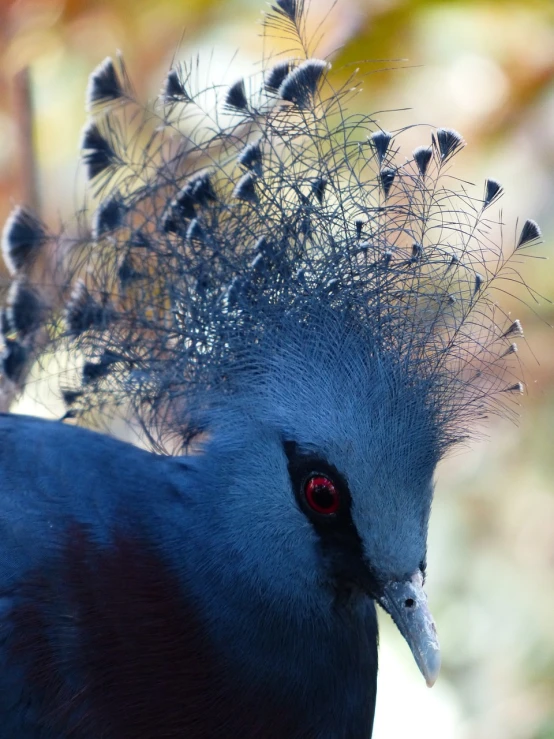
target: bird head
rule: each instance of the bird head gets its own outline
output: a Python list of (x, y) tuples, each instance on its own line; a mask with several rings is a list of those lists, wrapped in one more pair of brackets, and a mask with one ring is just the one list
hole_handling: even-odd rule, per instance
[(369, 330), (323, 308), (303, 325), (293, 316), (269, 333), (270, 338), (243, 358), (232, 397), (216, 398), (202, 425), (213, 433), (205, 457), (225, 480), (226, 488), (220, 492), (232, 538), (255, 550), (245, 572), (278, 601), (289, 603), (293, 589), (301, 600), (318, 588), (335, 604), (371, 597), (391, 615), (409, 645), (428, 684), (433, 685), (440, 667), (440, 654), (434, 626), (423, 589), (426, 565), (426, 541), (433, 487), (433, 472), (441, 452), (442, 428), (433, 408), (433, 384), (417, 378), (406, 361), (378, 348)]

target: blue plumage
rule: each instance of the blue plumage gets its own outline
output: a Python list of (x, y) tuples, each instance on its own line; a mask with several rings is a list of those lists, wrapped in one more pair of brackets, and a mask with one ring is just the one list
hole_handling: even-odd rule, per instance
[[(4, 229), (3, 251), (18, 284), (3, 320), (5, 382), (23, 390), (28, 367), (47, 374), (66, 404), (65, 420), (105, 426), (123, 419), (152, 452), (66, 424), (12, 416), (0, 416), (0, 716), (6, 735), (27, 739), (90, 738), (370, 739), (378, 677), (376, 602), (391, 614), (429, 685), (441, 667), (438, 641), (423, 589), (434, 470), (441, 457), (470, 433), (475, 419), (503, 408), (520, 385), (511, 374), (519, 322), (502, 315), (491, 293), (505, 271), (514, 279), (510, 258), (496, 246), (486, 210), (502, 194), (499, 182), (487, 180), (484, 199), (453, 189), (443, 172), (464, 142), (457, 132), (440, 128), (402, 164), (397, 161), (397, 134), (379, 130), (371, 116), (348, 115), (346, 105), (353, 82), (336, 91), (329, 82), (329, 63), (303, 56), (271, 64), (258, 76), (224, 89), (195, 90), (188, 65), (170, 71), (157, 106), (145, 112), (143, 126), (128, 132), (125, 123), (140, 119), (123, 64), (106, 60), (91, 77), (87, 103), (92, 116), (82, 138), (84, 168), (98, 199), (90, 227), (56, 236), (26, 211), (18, 208)], [(266, 18), (266, 34), (276, 29), (302, 42), (303, 2), (277, 0)], [(529, 220), (523, 226), (515, 252), (539, 238), (538, 226)], [(42, 259), (53, 278), (48, 286), (36, 284), (34, 265)], [(206, 110), (206, 92), (217, 108)]]
[[(73, 728), (83, 737), (212, 736), (263, 737), (366, 736), (371, 724), (376, 663), (375, 608), (367, 597), (335, 611), (333, 590), (318, 587), (326, 572), (317, 566), (310, 543), (295, 545), (295, 539), (306, 525), (282, 479), (288, 475), (283, 451), (271, 466), (258, 464), (241, 484), (243, 467), (271, 451), (271, 439), (238, 433), (235, 443), (216, 444), (202, 457), (187, 459), (158, 457), (104, 436), (36, 419), (2, 416), (2, 537), (0, 562), (2, 631), (0, 712), (7, 737), (58, 737)], [(245, 497), (243, 483), (259, 494), (246, 529), (245, 512), (236, 503)], [(261, 506), (268, 494), (275, 496), (274, 516)], [(244, 553), (255, 552), (260, 560), (254, 568)], [(282, 549), (288, 538), (291, 555), (283, 558)], [(271, 536), (272, 523), (279, 527)]]

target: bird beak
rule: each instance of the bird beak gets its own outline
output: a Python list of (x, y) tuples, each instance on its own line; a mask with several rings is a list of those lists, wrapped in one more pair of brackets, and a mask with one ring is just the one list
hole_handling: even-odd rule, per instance
[(382, 596), (379, 600), (380, 605), (387, 611), (394, 621), (398, 629), (409, 645), (418, 666), (426, 681), (428, 687), (432, 687), (438, 676), (441, 664), (440, 649), (437, 637), (435, 624), (427, 604), (427, 597), (423, 589), (423, 576), (419, 570), (408, 580), (403, 582), (393, 581), (386, 584)]

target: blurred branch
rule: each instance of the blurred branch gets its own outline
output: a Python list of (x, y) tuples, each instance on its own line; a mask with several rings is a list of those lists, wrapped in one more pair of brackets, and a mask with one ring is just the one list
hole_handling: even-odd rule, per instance
[(31, 75), (29, 67), (25, 67), (14, 76), (14, 117), (16, 121), (18, 160), (21, 164), (21, 173), (20, 171), (22, 201), (39, 216), (40, 203), (39, 199), (36, 156), (34, 144), (34, 113), (31, 88)]

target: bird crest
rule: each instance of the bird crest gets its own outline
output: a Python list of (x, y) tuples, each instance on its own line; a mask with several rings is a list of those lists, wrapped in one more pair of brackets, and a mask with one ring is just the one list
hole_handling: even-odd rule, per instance
[(521, 391), (514, 338), (522, 335), (521, 325), (502, 310), (495, 297), (520, 279), (516, 264), (541, 235), (535, 222), (526, 220), (510, 249), (500, 247), (502, 226), (494, 212), (503, 189), (493, 178), (477, 188), (455, 179), (453, 161), (465, 144), (456, 130), (422, 128), (422, 144), (410, 152), (402, 147), (404, 129), (385, 131), (378, 115), (355, 112), (356, 76), (335, 87), (330, 61), (317, 58), (307, 39), (304, 3), (299, 0), (276, 0), (264, 18), (264, 35), (293, 38), (299, 53), (265, 59), (262, 71), (225, 86), (197, 84), (197, 61), (178, 63), (169, 70), (156, 101), (146, 107), (137, 101), (122, 58), (104, 60), (91, 75), (87, 95), (89, 118), (81, 138), (81, 157), (89, 188), (87, 203), (73, 222), (55, 233), (25, 208), (16, 208), (4, 228), (3, 254), (14, 281), (2, 316), (3, 372), (7, 383), (24, 388), (30, 367), (42, 367), (67, 405), (65, 418), (96, 420), (121, 414), (144, 432), (154, 448), (167, 449), (170, 437), (183, 447), (204, 430), (197, 413), (239, 394), (290, 358), (289, 373), (301, 372), (307, 352), (343, 372), (342, 346), (361, 346), (363, 362), (376, 364), (391, 381), (390, 398), (405, 398), (407, 387), (433, 418), (439, 445), (445, 447), (465, 436), (478, 416), (510, 407), (510, 399)]

